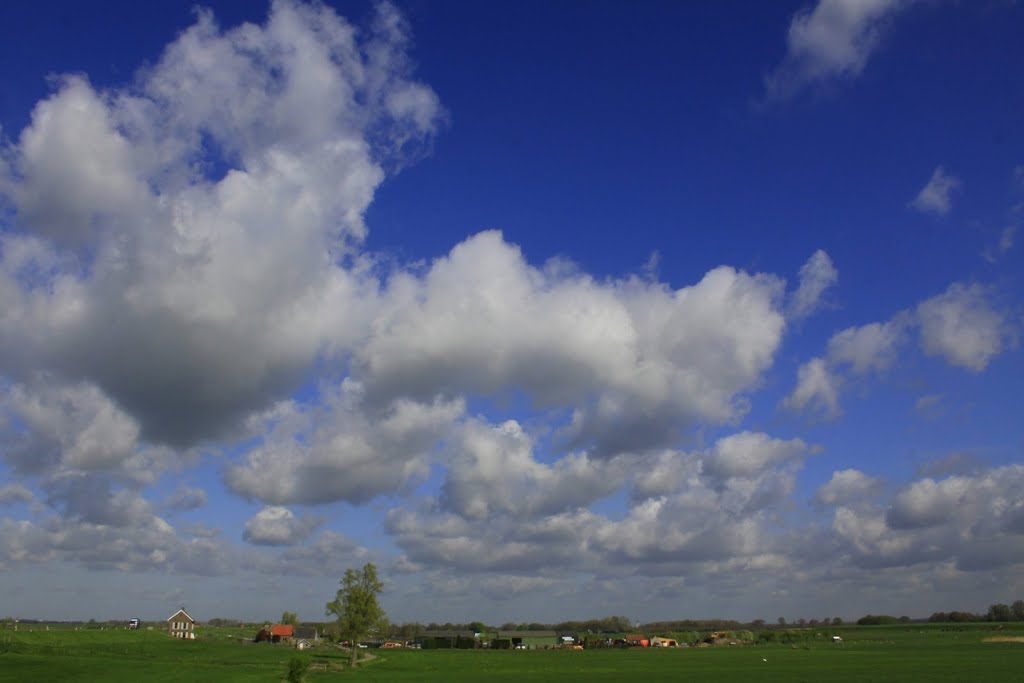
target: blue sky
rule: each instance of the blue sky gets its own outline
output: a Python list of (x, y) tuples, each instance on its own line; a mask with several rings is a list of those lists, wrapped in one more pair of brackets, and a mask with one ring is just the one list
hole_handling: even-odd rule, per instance
[(786, 3), (298, 3), (107, 3), (104, 10), (51, 1), (0, 7), (0, 566), (10, 590), (0, 612), (39, 618), (163, 617), (185, 604), (196, 617), (272, 618), (286, 609), (317, 620), (345, 568), (375, 561), (386, 576), (385, 606), (394, 621), (548, 621), (622, 614), (641, 620), (693, 617), (786, 618), (980, 609), (1024, 594), (1024, 467), (1017, 395), (1023, 380), (1020, 222), (1024, 221), (1023, 10), (1017, 3), (824, 0)]

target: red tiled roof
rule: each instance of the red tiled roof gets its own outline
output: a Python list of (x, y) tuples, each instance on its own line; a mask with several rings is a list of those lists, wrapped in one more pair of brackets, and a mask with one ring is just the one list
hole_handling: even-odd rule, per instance
[(274, 624), (271, 628), (271, 636), (292, 637), (293, 635), (293, 626), (291, 625)]

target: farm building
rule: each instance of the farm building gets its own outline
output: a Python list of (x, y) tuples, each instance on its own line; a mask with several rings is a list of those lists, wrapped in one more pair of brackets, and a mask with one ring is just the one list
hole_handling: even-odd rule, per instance
[(320, 639), (319, 633), (316, 627), (312, 626), (294, 626), (293, 638), (306, 640), (313, 644), (319, 643)]
[(168, 625), (168, 634), (173, 637), (183, 639), (195, 639), (194, 629), (195, 621), (184, 609), (180, 609), (173, 615), (166, 620)]
[(678, 642), (674, 639), (655, 636), (651, 640), (651, 647), (678, 647)]
[(498, 649), (512, 649), (523, 648), (530, 649), (554, 647), (562, 643), (555, 631), (499, 631), (496, 636), (491, 642), (491, 647)]
[(275, 624), (271, 627), (270, 632), (271, 642), (275, 643), (280, 642), (290, 642), (294, 635), (294, 627), (289, 624)]
[(646, 636), (639, 634), (630, 634), (623, 637), (623, 639), (626, 646), (639, 647), (650, 647), (650, 641)]
[(472, 649), (482, 647), (482, 643), (473, 631), (426, 631), (416, 637), (414, 642), (424, 649)]

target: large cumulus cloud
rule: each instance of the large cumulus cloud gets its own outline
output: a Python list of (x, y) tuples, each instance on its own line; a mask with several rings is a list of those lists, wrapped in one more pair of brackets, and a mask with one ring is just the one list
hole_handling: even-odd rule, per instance
[(0, 171), (0, 190), (14, 211), (13, 225), (3, 234), (0, 285), (4, 372), (17, 376), (39, 367), (98, 387), (138, 419), (144, 435), (180, 446), (223, 433), (234, 421), (295, 387), (318, 355), (345, 346), (358, 326), (358, 279), (338, 265), (365, 234), (362, 217), (388, 165), (433, 133), (442, 113), (433, 92), (408, 78), (401, 22), (390, 5), (381, 5), (374, 31), (359, 41), (353, 28), (326, 6), (276, 2), (266, 23), (222, 31), (205, 11), (130, 88), (100, 92), (79, 76), (64, 78), (52, 96), (40, 103)]

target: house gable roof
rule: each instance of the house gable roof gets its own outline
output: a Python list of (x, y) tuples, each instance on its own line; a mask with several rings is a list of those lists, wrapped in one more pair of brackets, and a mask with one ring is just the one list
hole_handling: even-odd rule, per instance
[(195, 621), (184, 609), (180, 609), (167, 619), (168, 622), (173, 621), (178, 621), (187, 620), (188, 622), (195, 623)]
[(272, 636), (289, 637), (293, 637), (293, 626), (291, 625), (274, 624), (271, 628), (270, 632)]

